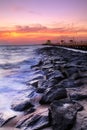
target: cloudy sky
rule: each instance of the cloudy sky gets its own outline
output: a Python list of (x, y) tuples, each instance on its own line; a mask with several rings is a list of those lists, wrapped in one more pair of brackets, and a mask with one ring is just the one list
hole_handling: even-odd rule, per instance
[(74, 38), (78, 40), (85, 40), (87, 37), (87, 0), (0, 0), (0, 44), (10, 44), (20, 44), (20, 43), (24, 44), (36, 43), (40, 43), (44, 42), (48, 39), (50, 39), (56, 42), (57, 41), (61, 39), (61, 38), (68, 39)]

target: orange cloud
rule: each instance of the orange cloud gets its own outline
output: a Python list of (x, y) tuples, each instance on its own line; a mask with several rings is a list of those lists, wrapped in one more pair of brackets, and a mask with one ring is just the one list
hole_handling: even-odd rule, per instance
[(85, 28), (86, 29), (82, 28), (76, 28), (70, 29), (62, 27), (60, 28), (51, 28), (45, 27), (41, 25), (39, 25), (34, 27), (24, 26), (17, 26), (10, 30), (9, 29), (7, 30), (1, 30), (0, 33), (0, 41), (4, 41), (3, 40), (11, 42), (21, 42), (25, 41), (29, 42), (34, 41), (32, 42), (44, 41), (48, 39), (54, 40), (59, 38), (62, 37), (72, 38), (73, 37), (77, 37), (81, 39), (82, 38), (87, 38), (87, 29)]

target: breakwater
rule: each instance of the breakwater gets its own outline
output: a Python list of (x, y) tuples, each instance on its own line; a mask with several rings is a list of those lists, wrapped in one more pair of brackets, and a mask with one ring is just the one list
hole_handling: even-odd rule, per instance
[[(23, 114), (22, 117), (17, 119), (13, 127), (14, 127), (25, 130), (40, 130), (38, 129), (45, 130), (66, 130), (64, 129), (77, 130), (82, 129), (86, 130), (87, 104), (87, 87), (87, 53), (83, 53), (80, 51), (77, 52), (73, 50), (68, 50), (65, 48), (60, 47), (56, 46), (49, 46), (45, 45), (47, 46), (34, 47), (33, 54), (33, 58), (30, 57), (31, 50), (32, 48), (25, 51), (27, 53), (22, 61), (17, 60), (20, 61), (13, 66), (13, 69), (14, 68), (16, 68), (16, 73), (14, 69), (10, 72), (10, 81), (11, 79), (18, 83), (20, 80), (22, 87), (16, 94), (15, 98), (12, 102), (10, 108), (14, 111), (19, 112)], [(9, 118), (5, 118), (5, 112), (4, 110), (1, 114), (0, 119), (0, 124), (2, 127), (10, 125), (12, 120), (18, 117), (17, 112), (15, 116), (10, 115), (10, 117)], [(11, 67), (10, 63), (8, 66), (4, 65), (5, 69), (9, 69)], [(15, 84), (16, 89), (20, 88), (20, 84)], [(21, 48), (19, 48), (23, 51), (20, 52), (22, 53), (27, 49)], [(27, 57), (26, 61), (25, 59), (26, 55)], [(8, 74), (6, 78), (9, 78)], [(10, 90), (12, 94), (12, 92), (14, 91)], [(5, 88), (5, 92), (6, 94), (6, 90)], [(28, 58), (29, 55), (30, 58)]]

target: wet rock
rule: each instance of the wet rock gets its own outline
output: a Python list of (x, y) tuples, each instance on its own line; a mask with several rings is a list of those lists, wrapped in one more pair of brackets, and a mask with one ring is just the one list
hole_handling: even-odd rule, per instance
[(41, 59), (38, 64), (38, 66), (40, 66), (44, 63), (43, 62)]
[(58, 100), (64, 98), (68, 97), (67, 96), (67, 93), (65, 88), (53, 88), (51, 89), (43, 95), (40, 101), (40, 104), (48, 104), (54, 101), (54, 100)]
[(87, 71), (83, 71), (81, 72), (80, 73), (80, 77), (87, 77)]
[(77, 79), (79, 80), (75, 80), (75, 83), (80, 87), (84, 85), (86, 83), (82, 81), (84, 80), (80, 79)]
[(78, 87), (74, 80), (72, 79), (64, 79), (66, 80), (63, 80), (57, 85), (64, 88), (74, 88)]
[(64, 104), (73, 104), (77, 111), (82, 111), (84, 107), (79, 103), (76, 101), (72, 101), (68, 96), (67, 98), (61, 99), (58, 101), (59, 103)]
[(28, 96), (29, 99), (32, 104), (35, 104), (39, 102), (42, 97), (42, 93), (37, 93), (35, 90), (31, 92)]
[(71, 94), (70, 97), (72, 100), (82, 100), (87, 99), (87, 94), (81, 93), (83, 94), (79, 93), (74, 93), (76, 94)]
[(81, 129), (82, 130), (87, 130), (87, 117), (85, 117), (82, 122)]
[(37, 88), (37, 93), (44, 93), (45, 92), (45, 88)]
[[(39, 121), (37, 120), (37, 116), (39, 118), (40, 117), (44, 117), (44, 116), (49, 118), (49, 112), (48, 107), (44, 106), (45, 107), (41, 106), (38, 106), (36, 109), (36, 111), (30, 114), (26, 114), (22, 117), (21, 118), (18, 122), (17, 121), (16, 127), (20, 128), (24, 128), (27, 127), (28, 123), (29, 121), (29, 123), (33, 121), (35, 118), (36, 121), (35, 122)], [(34, 121), (31, 125), (33, 124), (34, 126)]]
[(38, 82), (40, 81), (36, 80), (33, 80), (29, 82), (29, 84), (35, 87), (38, 87)]
[(17, 116), (9, 116), (2, 113), (0, 113), (0, 127), (4, 126), (5, 124)]
[(41, 74), (34, 74), (34, 76), (32, 76), (32, 80), (28, 81), (27, 84), (27, 85), (31, 85), (35, 87), (38, 87), (38, 82), (39, 84), (40, 80), (43, 80), (44, 76)]
[(84, 108), (80, 103), (76, 102), (72, 102), (74, 105), (77, 111), (82, 111)]
[(72, 76), (72, 78), (76, 80), (79, 79), (83, 78), (87, 78), (87, 71), (83, 72), (85, 71), (81, 71), (80, 68), (78, 73), (74, 73)]
[(53, 130), (52, 127), (47, 127), (42, 129), (40, 130)]
[(32, 103), (28, 100), (19, 100), (15, 102), (11, 105), (11, 108), (16, 111), (24, 111), (34, 106), (35, 105), (31, 104)]
[(29, 130), (29, 129), (33, 130), (37, 130), (42, 129), (49, 126), (50, 125), (49, 122), (49, 117), (47, 116), (36, 115), (34, 116), (33, 116), (26, 120), (20, 124), (19, 124), (15, 127), (19, 128), (23, 128), (25, 130)]
[(42, 70), (44, 70), (48, 69), (53, 68), (53, 65), (52, 64), (49, 64), (42, 66)]
[(27, 110), (26, 110), (25, 114), (24, 112), (25, 115), (30, 114), (34, 112), (35, 112), (36, 109), (35, 108), (31, 108)]
[(69, 66), (71, 67), (67, 68), (67, 72), (69, 76), (71, 76), (76, 73), (78, 73), (78, 69), (79, 70), (77, 66)]
[(41, 67), (39, 66), (43, 65), (43, 61), (41, 60), (39, 61), (35, 64), (30, 67), (32, 68), (37, 67)]
[(47, 75), (48, 79), (57, 79), (57, 81), (59, 81), (65, 77), (62, 75), (62, 74), (59, 70), (55, 70), (55, 71), (50, 73)]
[(50, 80), (46, 80), (42, 82), (39, 86), (39, 87), (47, 89), (45, 88), (51, 88), (57, 84), (58, 83), (57, 79), (50, 79), (52, 80), (48, 79)]
[(83, 77), (85, 78), (80, 78), (76, 80), (75, 79), (75, 83), (79, 85), (79, 86), (86, 85), (87, 83), (87, 77)]
[(50, 115), (52, 118), (52, 122), (53, 130), (68, 130), (73, 127), (74, 124), (76, 119), (77, 111), (75, 107), (72, 103), (65, 103), (56, 101), (52, 103), (51, 106), (50, 111)]

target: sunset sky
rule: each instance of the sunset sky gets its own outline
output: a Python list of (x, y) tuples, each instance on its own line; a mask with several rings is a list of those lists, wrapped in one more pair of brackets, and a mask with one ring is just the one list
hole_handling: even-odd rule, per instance
[(87, 40), (87, 0), (0, 0), (0, 44), (27, 44), (38, 43), (42, 43), (49, 39), (55, 42), (60, 41), (58, 40), (63, 39), (65, 40), (73, 38), (76, 40)]

